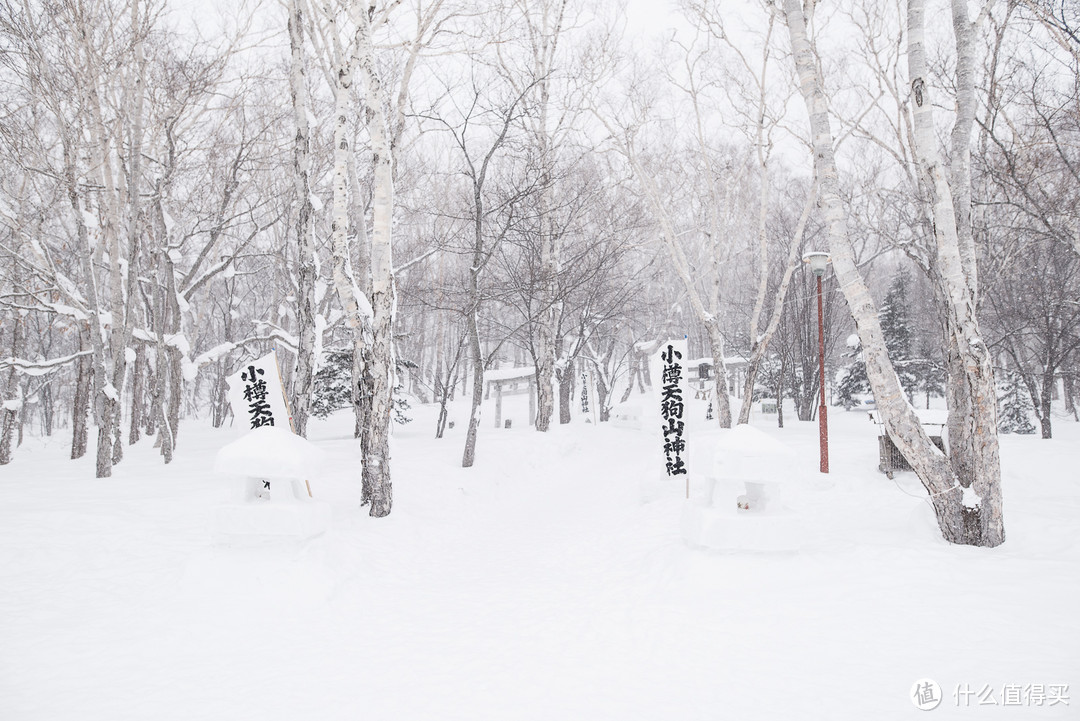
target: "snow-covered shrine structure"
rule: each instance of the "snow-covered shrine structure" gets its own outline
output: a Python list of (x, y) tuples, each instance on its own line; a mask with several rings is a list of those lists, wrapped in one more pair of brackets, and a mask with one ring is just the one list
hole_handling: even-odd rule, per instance
[(485, 399), (489, 399), (493, 390), (495, 394), (495, 428), (503, 427), (503, 396), (528, 394), (528, 425), (534, 425), (536, 417), (537, 389), (534, 367), (518, 367), (485, 371), (484, 377), (485, 383)]

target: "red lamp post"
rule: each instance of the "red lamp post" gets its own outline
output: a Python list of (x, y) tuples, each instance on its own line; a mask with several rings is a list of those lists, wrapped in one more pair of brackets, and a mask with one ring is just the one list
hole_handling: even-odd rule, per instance
[(820, 401), (819, 408), (820, 473), (829, 473), (827, 410), (825, 388), (825, 364), (822, 287), (822, 279), (829, 261), (829, 255), (824, 252), (812, 252), (804, 255), (803, 261), (809, 264), (817, 282), (817, 297), (818, 319)]

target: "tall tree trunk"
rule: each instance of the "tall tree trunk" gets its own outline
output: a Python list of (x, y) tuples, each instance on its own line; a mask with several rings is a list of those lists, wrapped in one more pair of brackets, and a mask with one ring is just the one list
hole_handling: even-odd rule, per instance
[[(962, 413), (950, 408), (950, 453), (956, 484), (964, 489), (962, 496), (971, 496), (967, 504), (959, 500), (939, 513), (939, 523), (944, 515), (959, 542), (995, 547), (1004, 541), (1001, 499), (1001, 478), (997, 432), (997, 399), (990, 352), (983, 341), (976, 315), (977, 280), (969, 220), (958, 228), (953, 193), (942, 166), (934, 125), (924, 37), (924, 0), (911, 0), (908, 5), (908, 64), (912, 90), (915, 152), (930, 193), (936, 250), (934, 261), (940, 285), (951, 348), (954, 344), (961, 362), (953, 366), (954, 375), (949, 381), (961, 390), (951, 393), (952, 397), (965, 396)], [(971, 130), (962, 130), (953, 137), (961, 146), (953, 148), (961, 169), (954, 171), (954, 181), (968, 184), (961, 191), (961, 217), (970, 215), (970, 173), (965, 167), (969, 153), (966, 139)], [(958, 75), (958, 108), (957, 124), (971, 126), (973, 111), (973, 72)], [(966, 26), (966, 4), (961, 0), (953, 0), (954, 13), (961, 20), (955, 36), (961, 74), (972, 52), (973, 31), (964, 32), (959, 26)]]
[[(125, 104), (130, 110), (128, 129), (127, 183), (125, 188), (127, 197), (127, 279), (121, 294), (123, 298), (123, 322), (116, 337), (121, 347), (114, 349), (114, 385), (122, 398), (127, 369), (127, 355), (133, 331), (135, 302), (138, 295), (136, 291), (140, 267), (140, 243), (142, 236), (141, 202), (142, 192), (141, 164), (144, 124), (145, 72), (146, 66), (139, 0), (131, 0), (131, 31), (136, 34), (134, 46), (134, 63), (125, 86)], [(121, 419), (123, 406), (118, 398), (115, 408), (113, 463), (119, 463), (123, 459), (124, 448)], [(132, 406), (141, 401), (133, 386)], [(130, 429), (137, 435), (139, 425), (133, 418)]]
[(317, 363), (315, 288), (318, 272), (312, 219), (313, 207), (311, 202), (309, 125), (308, 121), (309, 105), (305, 66), (304, 13), (303, 0), (289, 0), (288, 7), (289, 14), (288, 29), (291, 53), (290, 80), (294, 122), (296, 127), (293, 157), (294, 190), (298, 207), (296, 222), (297, 248), (297, 293), (296, 310), (298, 343), (291, 406), (294, 433), (305, 438)]
[[(857, 267), (840, 192), (827, 104), (814, 52), (808, 39), (800, 0), (783, 0), (800, 86), (810, 119), (816, 167), (829, 237), (833, 266), (853, 316), (862, 345), (868, 377), (889, 435), (929, 492), (943, 536), (950, 542), (994, 547), (1004, 541), (1000, 507), (1000, 474), (997, 468), (996, 418), (989, 430), (980, 427), (979, 433), (990, 445), (978, 463), (992, 475), (966, 483), (954, 473), (947, 458), (932, 444), (907, 400), (888, 355), (876, 308)], [(932, 128), (927, 127), (929, 107), (924, 65), (917, 59), (922, 50), (922, 17), (921, 0), (909, 2), (909, 51), (916, 105), (925, 112), (915, 111), (917, 130), (932, 136)], [(953, 282), (960, 271), (954, 219), (950, 200), (947, 215), (936, 207), (935, 222), (938, 229), (938, 261)], [(965, 295), (963, 288), (957, 288), (951, 312), (955, 314)], [(925, 164), (935, 149), (920, 141), (920, 154)], [(947, 199), (937, 198), (942, 204), (948, 199), (948, 187), (943, 178), (932, 187), (940, 194), (943, 189)], [(985, 411), (985, 398), (979, 394), (979, 416)], [(972, 504), (966, 487), (972, 486), (977, 501)], [(951, 238), (942, 230), (947, 223), (953, 226)], [(935, 171), (934, 163), (926, 163), (931, 172)], [(982, 378), (971, 378), (974, 383), (982, 383)]]
[[(101, 307), (97, 290), (98, 286), (89, 232), (86, 223), (75, 163), (76, 150), (71, 134), (65, 133), (62, 137), (63, 144), (65, 183), (75, 222), (80, 268), (82, 272), (90, 320), (88, 332), (92, 349), (93, 391), (91, 397), (95, 424), (99, 429), (99, 437), (106, 423), (105, 405), (108, 400), (108, 384), (105, 365), (106, 351), (102, 329)], [(111, 475), (112, 457), (111, 452), (101, 453), (101, 444), (99, 440), (99, 451), (96, 466), (96, 477), (106, 477)], [(110, 435), (105, 428), (106, 437)]]
[(389, 438), (393, 399), (394, 378), (393, 341), (392, 335), (395, 291), (393, 274), (391, 237), (394, 202), (393, 158), (384, 107), (386, 100), (375, 62), (370, 23), (365, 12), (356, 13), (358, 20), (358, 66), (365, 80), (367, 107), (366, 121), (373, 155), (374, 177), (373, 215), (371, 244), (372, 310), (372, 334), (371, 355), (372, 397), (369, 447), (364, 458), (364, 473), (371, 490), (370, 516), (383, 517), (391, 513), (392, 503)]
[[(348, 234), (352, 210), (350, 206), (350, 168), (353, 156), (348, 130), (348, 122), (350, 115), (350, 95), (358, 60), (355, 52), (350, 58), (339, 57), (335, 78), (334, 97), (333, 203), (331, 233), (333, 266), (332, 275), (334, 286), (345, 315), (346, 324), (352, 337), (353, 360), (351, 374), (356, 424), (355, 435), (359, 438), (364, 464), (361, 474), (361, 503), (366, 506), (372, 502), (373, 491), (370, 485), (372, 474), (368, 467), (369, 436), (372, 426), (370, 409), (372, 386), (367, 380), (371, 365), (365, 361), (371, 338), (373, 311), (368, 295), (360, 288), (354, 275)], [(363, 217), (355, 218), (358, 234), (363, 232)]]
[(556, 350), (558, 285), (560, 242), (553, 215), (554, 157), (552, 152), (549, 122), (551, 83), (567, 0), (557, 0), (552, 4), (540, 3), (541, 23), (539, 28), (529, 27), (533, 45), (533, 72), (536, 79), (538, 114), (534, 130), (538, 144), (538, 161), (540, 165), (538, 208), (540, 253), (540, 311), (536, 326), (535, 351), (536, 358), (537, 406), (536, 430), (542, 432), (549, 430), (555, 407), (554, 390)]
[(155, 444), (159, 449), (165, 463), (170, 463), (173, 457), (175, 430), (170, 423), (170, 414), (167, 410), (169, 381), (169, 351), (166, 341), (170, 306), (167, 296), (172, 292), (173, 284), (168, 278), (174, 273), (168, 257), (168, 232), (163, 205), (163, 182), (159, 179), (156, 185), (154, 204), (154, 229), (157, 243), (154, 250), (157, 272), (157, 282), (154, 289), (153, 306), (153, 324), (155, 335), (154, 353), (151, 386), (151, 412), (156, 433)]

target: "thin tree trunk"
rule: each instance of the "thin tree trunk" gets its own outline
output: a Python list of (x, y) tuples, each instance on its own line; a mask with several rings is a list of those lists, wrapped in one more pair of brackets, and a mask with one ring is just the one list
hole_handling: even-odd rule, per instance
[(154, 290), (153, 309), (155, 337), (153, 372), (152, 376), (151, 407), (156, 433), (155, 444), (159, 449), (165, 463), (170, 463), (173, 458), (174, 443), (174, 429), (170, 422), (170, 415), (167, 410), (169, 381), (169, 352), (165, 341), (170, 305), (166, 299), (174, 284), (168, 280), (173, 271), (168, 256), (168, 232), (164, 214), (162, 192), (163, 182), (159, 179), (156, 185), (154, 207), (154, 228), (157, 241), (155, 251), (158, 279)]
[[(12, 443), (16, 422), (16, 418), (22, 409), (24, 401), (20, 396), (20, 386), (16, 368), (13, 363), (9, 368), (5, 385), (7, 392), (3, 404), (0, 408), (0, 465), (5, 465), (11, 462), (12, 456)], [(21, 351), (21, 329), (22, 323), (16, 312), (12, 332), (12, 358), (19, 358)]]
[(1076, 387), (1074, 378), (1072, 372), (1065, 372), (1063, 375), (1063, 386), (1065, 406), (1066, 413), (1074, 416), (1074, 420), (1080, 422), (1080, 415), (1077, 411), (1076, 398)]
[(315, 288), (318, 272), (312, 217), (310, 173), (309, 105), (305, 66), (304, 11), (302, 0), (288, 0), (288, 30), (291, 52), (290, 83), (295, 131), (293, 159), (294, 190), (298, 207), (296, 223), (297, 245), (297, 293), (296, 310), (298, 343), (291, 406), (294, 433), (305, 438), (317, 363)]
[(596, 382), (597, 396), (596, 401), (598, 405), (599, 422), (608, 422), (610, 418), (610, 409), (608, 405), (608, 399), (609, 391), (602, 372), (597, 367)]
[(731, 410), (727, 372), (724, 360), (725, 354), (725, 346), (723, 336), (720, 330), (718, 321), (710, 319), (705, 325), (709, 342), (710, 352), (713, 356), (714, 376), (714, 408), (719, 426), (725, 428), (731, 428)]
[(145, 404), (144, 378), (146, 370), (146, 350), (144, 344), (139, 343), (135, 351), (135, 358), (132, 371), (131, 409), (128, 444), (134, 446), (140, 439), (140, 432), (143, 421), (143, 416)]
[[(64, 134), (62, 138), (65, 162), (65, 179), (69, 202), (72, 207), (76, 228), (80, 262), (90, 318), (88, 332), (93, 352), (92, 357), (93, 380), (92, 405), (95, 424), (99, 429), (99, 438), (103, 428), (107, 437), (105, 405), (107, 401), (108, 386), (105, 363), (106, 350), (103, 338), (100, 305), (97, 289), (98, 285), (95, 273), (89, 234), (85, 219), (75, 166), (75, 149), (70, 135)], [(99, 451), (95, 470), (97, 477), (111, 476), (112, 452), (101, 453), (101, 444), (99, 440)]]
[(784, 396), (783, 389), (783, 381), (785, 369), (784, 357), (781, 353), (781, 363), (776, 386), (776, 399), (778, 419), (778, 428), (784, 428), (783, 407), (783, 400)]
[[(750, 323), (752, 352), (748, 361), (742, 401), (738, 420), (738, 424), (748, 424), (753, 400), (753, 392), (760, 366), (765, 357), (769, 345), (779, 326), (788, 289), (798, 261), (806, 225), (817, 198), (816, 184), (812, 185), (792, 239), (783, 278), (774, 295), (772, 312), (766, 329), (759, 337), (757, 334), (760, 315), (767, 283), (767, 263), (762, 263), (758, 300)], [(758, 230), (762, 240), (762, 253), (765, 253), (765, 241), (764, 218)]]
[(560, 424), (568, 424), (572, 421), (571, 406), (573, 402), (574, 378), (574, 369), (575, 365), (573, 359), (567, 359), (564, 367), (558, 377), (559, 387), (560, 417)]
[[(131, 109), (131, 121), (129, 125), (127, 201), (127, 247), (128, 257), (123, 323), (119, 337), (122, 346), (114, 351), (114, 356), (121, 359), (114, 371), (114, 383), (118, 393), (122, 398), (127, 369), (127, 350), (131, 340), (140, 264), (140, 243), (142, 236), (141, 202), (142, 190), (142, 146), (144, 126), (145, 72), (146, 67), (139, 0), (131, 0), (131, 29), (137, 36), (134, 45), (134, 69), (125, 88), (126, 103)], [(121, 403), (118, 398), (115, 410), (117, 416), (114, 428), (115, 437), (113, 453), (113, 464), (121, 462), (124, 453), (121, 420)], [(132, 407), (133, 416), (137, 404), (142, 402), (141, 393), (136, 392), (135, 384), (141, 382), (133, 378)], [(129, 444), (138, 440), (138, 422), (133, 418), (130, 425)]]
[[(472, 392), (469, 423), (462, 461), (462, 467), (472, 467), (474, 463), (477, 435), (481, 419), (481, 406), (483, 399), (484, 375), (484, 366), (475, 310), (474, 308), (467, 316), (467, 330), (473, 366)], [(475, 272), (470, 274), (470, 289), (474, 290), (476, 281)]]
[[(76, 382), (72, 408), (72, 442), (71, 459), (78, 459), (86, 454), (88, 442), (88, 418), (92, 376), (92, 358), (83, 355), (76, 362)], [(79, 331), (80, 351), (84, 350), (85, 344), (85, 335), (90, 331), (80, 326)]]
[(40, 402), (42, 413), (43, 427), (45, 437), (51, 437), (54, 431), (55, 419), (53, 385), (51, 382), (46, 384), (41, 388), (40, 395)]
[(1040, 417), (1041, 435), (1043, 439), (1052, 439), (1052, 426), (1051, 413), (1052, 395), (1051, 391), (1055, 382), (1055, 368), (1047, 368), (1044, 372), (1042, 382), (1041, 407)]

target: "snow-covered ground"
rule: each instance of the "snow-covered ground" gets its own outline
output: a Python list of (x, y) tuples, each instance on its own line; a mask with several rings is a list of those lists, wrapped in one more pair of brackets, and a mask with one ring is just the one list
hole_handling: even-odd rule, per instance
[[(175, 463), (162, 467), (150, 440), (133, 447), (110, 480), (94, 480), (92, 458), (67, 461), (69, 438), (29, 439), (0, 473), (0, 719), (7, 721), (442, 719), (618, 719), (898, 719), (921, 717), (910, 696), (916, 679), (934, 679), (945, 697), (930, 718), (1080, 718), (1080, 425), (1061, 419), (1050, 442), (1031, 436), (1002, 437), (1008, 542), (996, 550), (948, 546), (940, 539), (922, 489), (910, 472), (889, 480), (877, 471), (876, 431), (863, 412), (831, 413), (831, 474), (817, 474), (817, 425), (792, 420), (780, 431), (773, 415), (754, 419), (756, 425), (795, 450), (785, 502), (801, 514), (806, 536), (800, 553), (724, 553), (691, 548), (679, 536), (684, 487), (657, 482), (656, 438), (645, 431), (575, 422), (543, 436), (516, 422), (511, 430), (482, 428), (475, 468), (460, 469), (464, 423), (435, 441), (433, 408), (421, 407), (394, 438), (394, 511), (388, 519), (371, 519), (359, 505), (359, 459), (347, 413), (313, 424), (310, 437), (327, 454), (322, 477), (312, 481), (313, 493), (332, 507), (333, 525), (327, 536), (303, 546), (214, 548), (207, 519), (230, 489), (211, 473), (215, 452), (237, 435), (194, 422), (183, 425)], [(693, 432), (691, 462), (700, 472), (721, 430)]]

